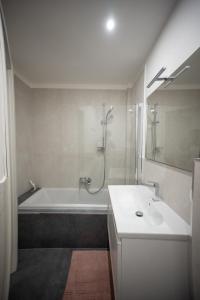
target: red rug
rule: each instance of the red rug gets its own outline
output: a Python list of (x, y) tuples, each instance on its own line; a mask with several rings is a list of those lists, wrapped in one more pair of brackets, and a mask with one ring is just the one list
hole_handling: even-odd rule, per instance
[(73, 251), (71, 263), (67, 282), (63, 297), (63, 300), (114, 300), (113, 296), (111, 280), (111, 273), (110, 268), (109, 255), (108, 251), (96, 250), (91, 250), (87, 251), (83, 250), (77, 250)]

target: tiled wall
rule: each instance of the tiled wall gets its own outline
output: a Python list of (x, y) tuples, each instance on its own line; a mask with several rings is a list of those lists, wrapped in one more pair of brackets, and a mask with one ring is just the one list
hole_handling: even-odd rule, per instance
[(127, 92), (118, 90), (80, 90), (48, 89), (30, 89), (26, 87), (17, 78), (15, 83), (16, 95), (17, 118), (18, 186), (18, 194), (27, 191), (27, 181), (30, 177), (39, 185), (45, 187), (79, 187), (79, 176), (90, 176), (93, 182), (92, 187), (96, 187), (100, 185), (102, 181), (103, 169), (103, 156), (101, 152), (98, 152), (96, 147), (101, 144), (102, 134), (102, 126), (101, 124), (103, 105), (104, 103), (106, 112), (112, 106), (114, 107), (113, 116), (108, 125), (107, 146), (107, 183), (112, 184), (124, 184), (126, 179), (126, 161), (127, 157), (126, 148)]
[(29, 181), (32, 175), (31, 150), (31, 125), (30, 121), (31, 115), (31, 106), (32, 96), (31, 89), (28, 87), (21, 81), (15, 76), (15, 93), (16, 125), (16, 148), (17, 170), (17, 189), (18, 195), (22, 194), (30, 188)]
[(145, 182), (154, 181), (159, 183), (160, 189), (160, 194), (161, 198), (183, 218), (186, 222), (191, 223), (191, 207), (192, 205), (190, 196), (191, 190), (192, 180), (191, 173), (182, 171), (175, 168), (160, 164), (152, 161), (144, 160), (143, 163), (143, 181)]

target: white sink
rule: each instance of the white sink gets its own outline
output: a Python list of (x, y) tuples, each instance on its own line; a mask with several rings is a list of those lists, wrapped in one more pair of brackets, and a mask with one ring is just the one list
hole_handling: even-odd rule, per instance
[[(153, 201), (154, 196), (154, 188), (141, 185), (134, 185), (130, 186), (108, 186), (113, 213), (115, 218), (116, 228), (119, 237), (131, 237), (138, 236), (142, 237), (149, 236), (147, 237), (153, 236), (153, 238), (180, 239), (188, 239), (190, 235), (190, 226), (179, 216), (165, 203), (162, 201)], [(141, 213), (144, 216), (137, 216), (137, 212)]]
[(108, 186), (112, 208), (108, 216), (108, 230), (111, 262), (115, 295), (115, 300), (130, 300), (134, 299), (141, 300), (190, 300), (190, 269), (189, 265), (190, 245), (190, 226), (162, 201), (154, 201), (151, 199), (155, 197), (154, 188), (139, 185), (133, 186)]

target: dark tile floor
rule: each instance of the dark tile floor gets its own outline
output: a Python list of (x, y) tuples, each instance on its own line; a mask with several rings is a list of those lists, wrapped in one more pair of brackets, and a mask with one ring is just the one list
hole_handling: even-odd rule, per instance
[(58, 249), (46, 249), (23, 249), (19, 250), (19, 257), (18, 270), (11, 275), (11, 280), (10, 289), (9, 300), (58, 300), (62, 299), (63, 294), (65, 287), (70, 264), (71, 258), (71, 250), (62, 248)]

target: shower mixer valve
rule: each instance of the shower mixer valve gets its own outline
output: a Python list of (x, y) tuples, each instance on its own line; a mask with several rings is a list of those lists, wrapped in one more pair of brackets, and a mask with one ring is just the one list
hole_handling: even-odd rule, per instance
[(85, 184), (90, 185), (92, 181), (93, 180), (89, 177), (80, 177), (79, 182), (81, 184)]
[(113, 110), (113, 106), (111, 106), (107, 112), (106, 114), (105, 111), (105, 105), (103, 105), (103, 119), (101, 123), (102, 127), (102, 140), (100, 144), (98, 145), (97, 146), (97, 151), (101, 151), (103, 154), (103, 176), (101, 185), (95, 190), (93, 191), (89, 188), (91, 187), (90, 185), (92, 181), (92, 179), (88, 177), (83, 177), (79, 178), (79, 183), (80, 185), (84, 185), (85, 188), (88, 193), (93, 195), (98, 193), (99, 192), (103, 189), (105, 185), (106, 175), (106, 154), (107, 136), (107, 128), (109, 121), (110, 119), (111, 121), (111, 113)]

